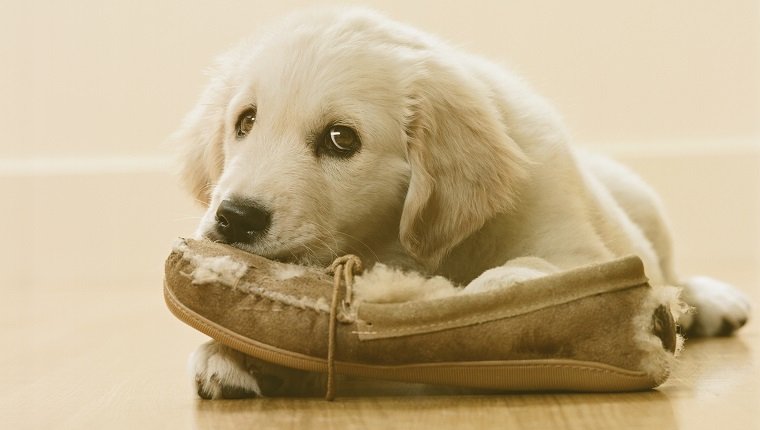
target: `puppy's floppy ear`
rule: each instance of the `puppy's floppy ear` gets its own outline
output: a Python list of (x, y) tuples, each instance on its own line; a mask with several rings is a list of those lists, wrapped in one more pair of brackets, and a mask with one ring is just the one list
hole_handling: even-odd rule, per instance
[(463, 69), (442, 59), (429, 58), (411, 86), (410, 116), (407, 127), (409, 162), (411, 166), (411, 178), (401, 217), (400, 236), (402, 246), (430, 270), (435, 270), (447, 253), (496, 214), (508, 212), (515, 204), (519, 185), (527, 176), (527, 158), (521, 149), (509, 136), (493, 93), (484, 83)]
[(219, 82), (212, 81), (202, 95), (194, 109), (187, 114), (178, 130), (173, 133), (169, 139), (172, 145), (178, 148), (180, 161), (180, 174), (186, 186), (199, 202), (208, 206), (213, 185), (221, 174), (224, 160), (223, 150), (224, 112), (223, 99)]

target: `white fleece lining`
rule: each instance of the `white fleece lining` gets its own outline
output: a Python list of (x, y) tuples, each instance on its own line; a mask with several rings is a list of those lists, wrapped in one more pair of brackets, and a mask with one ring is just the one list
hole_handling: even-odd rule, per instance
[(429, 300), (453, 296), (464, 290), (455, 286), (446, 278), (439, 276), (427, 278), (417, 272), (407, 272), (389, 267), (381, 263), (377, 263), (372, 269), (355, 278), (354, 289), (354, 302), (383, 303), (399, 303), (422, 300)]
[[(190, 250), (185, 241), (180, 238), (173, 246), (174, 251), (180, 253), (183, 259), (189, 262), (195, 268), (192, 272), (186, 275), (190, 278), (193, 285), (199, 285), (216, 283), (232, 287), (244, 292), (258, 296), (278, 303), (303, 309), (309, 309), (324, 313), (329, 313), (330, 309), (326, 299), (322, 298), (315, 299), (307, 297), (297, 297), (261, 288), (252, 283), (240, 282), (241, 278), (246, 274), (248, 268), (246, 264), (235, 260), (230, 256), (205, 257)], [(281, 281), (297, 277), (306, 273), (306, 268), (298, 265), (287, 265), (282, 270), (272, 273), (274, 279)]]
[(249, 283), (244, 283), (236, 287), (236, 288), (244, 292), (251, 294), (285, 305), (302, 309), (309, 309), (323, 313), (330, 313), (330, 306), (326, 298), (321, 297), (317, 299), (311, 298), (305, 296), (298, 298), (298, 297), (267, 290)]
[(174, 250), (182, 254), (182, 258), (190, 262), (194, 269), (189, 275), (192, 280), (192, 284), (197, 285), (216, 283), (235, 287), (248, 270), (247, 265), (235, 260), (230, 256), (205, 257), (191, 252), (184, 241), (180, 240), (174, 244)]
[(647, 352), (640, 365), (640, 369), (650, 375), (657, 381), (664, 381), (675, 364), (676, 359), (680, 354), (684, 345), (684, 337), (677, 333), (675, 352), (674, 354), (664, 348), (661, 339), (653, 333), (653, 315), (658, 306), (665, 305), (676, 322), (683, 313), (688, 311), (688, 306), (680, 299), (681, 289), (673, 286), (652, 287), (641, 307), (641, 311), (633, 320), (635, 334), (634, 340), (643, 351)]
[(280, 266), (277, 266), (271, 274), (273, 278), (279, 281), (282, 281), (301, 276), (306, 273), (306, 267), (293, 264), (284, 264)]

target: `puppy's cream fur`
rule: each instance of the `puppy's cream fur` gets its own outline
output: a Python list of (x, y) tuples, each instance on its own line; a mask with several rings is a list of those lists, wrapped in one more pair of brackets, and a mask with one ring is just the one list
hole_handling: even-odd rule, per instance
[[(208, 208), (196, 234), (203, 237), (213, 230), (217, 205), (233, 196), (257, 200), (272, 210), (272, 226), (256, 242), (240, 246), (263, 256), (301, 263), (326, 264), (339, 254), (356, 253), (370, 266), (377, 262), (400, 269), (442, 276), (470, 292), (631, 254), (640, 256), (653, 285), (682, 285), (673, 268), (669, 230), (656, 194), (629, 170), (607, 159), (574, 149), (560, 118), (550, 106), (509, 70), (451, 47), (431, 36), (368, 11), (357, 9), (328, 9), (298, 13), (220, 57), (211, 71), (211, 83), (173, 138), (184, 148), (184, 177), (191, 190)], [(715, 334), (727, 323), (735, 329), (745, 322), (749, 310), (746, 300), (738, 291), (710, 279), (685, 284), (702, 334)], [(362, 139), (361, 151), (346, 159), (315, 155), (313, 136), (334, 122), (351, 125)], [(244, 139), (235, 139), (235, 118), (250, 105), (258, 108), (254, 128)], [(395, 290), (374, 300), (414, 299)], [(207, 376), (211, 360), (195, 367)], [(224, 365), (224, 372), (246, 366)], [(261, 394), (251, 382), (244, 389)], [(214, 349), (215, 363), (222, 349)], [(223, 392), (216, 385), (209, 393)]]

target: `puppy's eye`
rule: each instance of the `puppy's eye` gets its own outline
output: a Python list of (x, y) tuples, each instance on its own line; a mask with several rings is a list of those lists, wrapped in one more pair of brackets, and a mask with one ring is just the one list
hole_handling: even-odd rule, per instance
[(236, 135), (238, 139), (245, 137), (251, 130), (255, 122), (256, 114), (256, 108), (248, 108), (241, 113), (236, 123)]
[(346, 157), (353, 155), (358, 150), (361, 145), (360, 141), (355, 131), (349, 127), (340, 125), (333, 125), (327, 129), (324, 138), (324, 145), (327, 152), (332, 155)]

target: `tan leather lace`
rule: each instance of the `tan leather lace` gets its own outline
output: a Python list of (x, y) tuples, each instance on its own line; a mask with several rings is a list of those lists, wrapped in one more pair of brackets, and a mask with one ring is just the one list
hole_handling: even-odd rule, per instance
[[(329, 273), (333, 273), (334, 279), (330, 312), (328, 339), (327, 375), (326, 400), (331, 401), (335, 398), (335, 360), (336, 338), (337, 322), (351, 322), (348, 313), (353, 297), (353, 291), (354, 275), (362, 272), (363, 268), (361, 260), (356, 255), (345, 255), (336, 259), (327, 269)], [(341, 281), (345, 284), (345, 293), (341, 305), (342, 312), (339, 313), (338, 309)]]

